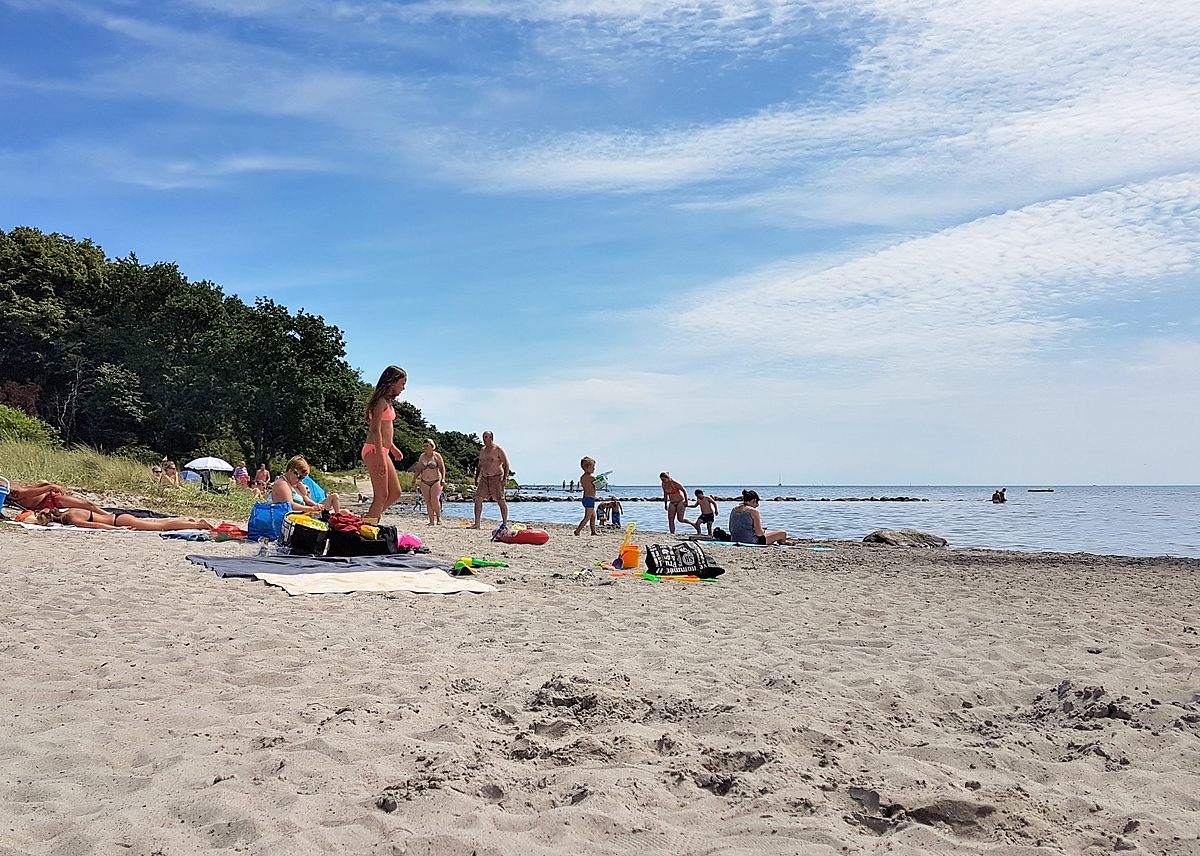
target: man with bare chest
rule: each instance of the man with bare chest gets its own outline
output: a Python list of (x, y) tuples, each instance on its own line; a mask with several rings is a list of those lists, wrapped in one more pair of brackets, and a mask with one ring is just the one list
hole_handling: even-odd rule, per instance
[(482, 436), (484, 445), (480, 451), (477, 468), (475, 498), (475, 521), (472, 528), (480, 528), (483, 503), (489, 500), (497, 502), (500, 511), (503, 525), (507, 525), (508, 511), (505, 499), (505, 486), (510, 473), (509, 461), (502, 447), (494, 443), (494, 434), (490, 431), (485, 431)]

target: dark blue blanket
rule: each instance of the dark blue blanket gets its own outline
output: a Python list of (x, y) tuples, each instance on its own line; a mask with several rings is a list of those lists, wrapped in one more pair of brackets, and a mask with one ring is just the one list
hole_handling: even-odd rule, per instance
[(452, 568), (452, 563), (419, 555), (400, 555), (356, 557), (272, 556), (210, 556), (188, 555), (187, 560), (212, 570), (219, 577), (252, 577), (259, 573), (295, 575), (310, 573), (345, 573), (386, 570), (393, 571), (419, 571), (433, 568), (449, 572)]

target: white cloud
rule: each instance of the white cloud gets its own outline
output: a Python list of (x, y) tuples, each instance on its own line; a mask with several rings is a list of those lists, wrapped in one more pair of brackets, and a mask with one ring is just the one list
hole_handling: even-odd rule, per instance
[(820, 99), (797, 106), (786, 105), (709, 125), (607, 134), (569, 134), (526, 147), (476, 147), (476, 157), (466, 160), (469, 175), (497, 191), (653, 191), (719, 182), (729, 185), (710, 192), (708, 201), (730, 198), (730, 187), (760, 187), (731, 194), (749, 208), (765, 203), (776, 217), (893, 224), (908, 216), (944, 217), (989, 210), (1193, 168), (1200, 158), (1200, 139), (1192, 131), (1200, 103), (1200, 6), (1169, 3), (1100, 2), (1053, 4), (882, 1), (860, 7), (862, 15), (879, 23), (860, 33), (860, 51), (841, 83), (827, 87)]
[(1078, 197), (1038, 204), (992, 216), (826, 266), (803, 260), (716, 284), (696, 299), (696, 305), (673, 319), (685, 339), (719, 331), (711, 345), (731, 355), (743, 353), (787, 359), (823, 360), (877, 369), (880, 363), (910, 367), (963, 369), (1012, 362), (1014, 355), (1065, 344), (1064, 335), (1087, 325), (1087, 303), (1104, 296), (1135, 292), (1145, 283), (1200, 267), (1200, 174), (1190, 173)]

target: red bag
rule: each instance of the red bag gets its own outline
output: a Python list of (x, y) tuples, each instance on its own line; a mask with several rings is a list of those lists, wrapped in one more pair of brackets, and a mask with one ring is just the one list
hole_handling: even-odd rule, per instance
[(351, 512), (339, 512), (330, 516), (328, 522), (330, 529), (338, 532), (347, 533), (353, 533), (357, 534), (364, 522), (362, 518)]

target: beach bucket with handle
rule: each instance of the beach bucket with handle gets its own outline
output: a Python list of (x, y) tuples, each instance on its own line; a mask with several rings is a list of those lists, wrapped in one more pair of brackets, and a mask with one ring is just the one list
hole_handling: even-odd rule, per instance
[(631, 522), (625, 526), (625, 536), (618, 553), (618, 557), (612, 563), (614, 568), (627, 570), (638, 567), (640, 563), (640, 547), (630, 543), (637, 523)]
[(10, 491), (10, 484), (9, 480), (1, 476), (0, 477), (0, 508), (2, 508)]

